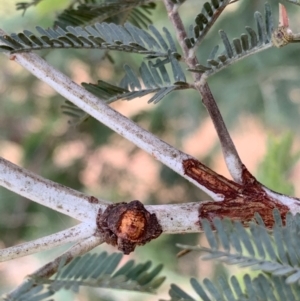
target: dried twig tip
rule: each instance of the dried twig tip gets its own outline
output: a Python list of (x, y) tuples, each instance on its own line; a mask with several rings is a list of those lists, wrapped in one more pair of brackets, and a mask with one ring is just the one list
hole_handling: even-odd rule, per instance
[(289, 21), (287, 13), (285, 6), (280, 3), (279, 4), (279, 27), (283, 27), (288, 28), (289, 26)]
[(279, 5), (279, 23), (278, 28), (273, 31), (272, 36), (272, 42), (275, 47), (279, 48), (293, 42), (294, 38), (294, 36), (290, 28), (289, 27), (289, 21), (286, 9), (284, 5), (280, 4)]

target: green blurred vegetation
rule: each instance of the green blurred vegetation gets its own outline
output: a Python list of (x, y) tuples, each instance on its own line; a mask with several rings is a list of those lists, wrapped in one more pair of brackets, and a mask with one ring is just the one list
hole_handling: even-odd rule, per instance
[[(82, 180), (83, 172), (87, 172), (87, 162), (95, 154), (95, 150), (100, 150), (111, 144), (117, 151), (123, 151), (131, 164), (140, 151), (124, 139), (91, 118), (76, 128), (68, 125), (68, 118), (62, 114), (60, 107), (65, 100), (3, 55), (0, 58), (1, 69), (0, 76), (1, 107), (0, 112), (0, 148), (17, 151), (22, 166), (48, 179), (87, 193), (117, 202), (139, 199), (144, 203), (156, 204), (161, 203), (201, 201), (207, 197), (192, 185), (169, 169), (155, 162), (159, 169), (157, 187), (142, 188), (148, 193), (141, 200), (135, 190), (136, 176), (125, 167), (117, 167), (113, 164), (100, 162), (103, 168), (96, 181), (98, 185), (89, 185)], [(291, 131), (295, 137), (299, 134), (299, 112), (300, 94), (299, 85), (300, 71), (298, 58), (299, 44), (279, 49), (273, 49), (248, 58), (235, 65), (228, 67), (209, 80), (210, 85), (225, 120), (231, 129), (238, 129), (240, 121), (239, 116), (250, 115), (260, 120), (265, 126), (267, 131), (276, 134)], [(184, 140), (197, 130), (207, 115), (199, 97), (194, 91), (173, 92), (157, 105), (150, 105), (131, 115), (132, 119), (167, 142), (179, 148), (184, 147)], [(72, 220), (12, 193), (0, 187), (0, 226), (1, 240), (6, 247), (56, 232), (74, 224)], [(101, 78), (114, 84), (120, 80), (123, 74), (122, 67), (124, 63), (137, 68), (142, 60), (141, 56), (126, 54), (112, 53), (115, 64), (101, 59), (103, 54), (97, 50), (55, 50), (39, 52), (48, 62), (77, 81), (82, 72), (88, 74), (92, 83)], [(136, 256), (144, 259), (150, 257), (155, 261), (164, 263), (171, 273), (176, 272), (199, 276), (198, 266), (193, 263), (197, 257), (191, 254), (177, 261), (175, 256), (178, 251), (175, 243), (196, 244), (200, 235), (165, 235), (136, 251)], [(217, 22), (199, 49), (198, 55), (200, 62), (204, 63), (214, 44), (221, 44), (217, 31), (222, 28), (233, 38), (245, 32), (244, 25), (254, 25), (253, 15), (255, 10), (263, 11), (263, 2), (258, 0), (233, 3)], [(36, 7), (28, 9), (22, 18), (21, 12), (14, 12), (14, 2), (0, 4), (1, 28), (10, 33), (26, 29), (33, 30), (36, 24), (46, 28), (52, 25), (56, 13), (68, 4), (67, 0), (48, 1), (44, 0)], [(271, 141), (269, 153), (259, 172), (260, 180), (267, 185), (277, 188), (284, 178), (273, 179), (270, 175), (281, 174), (285, 171), (290, 170), (295, 162), (296, 154), (291, 161), (283, 155), (290, 150), (293, 136), (288, 136), (281, 145)], [(184, 15), (186, 27), (201, 9), (204, 1), (187, 1), (179, 11)], [(75, 159), (65, 165), (57, 162), (58, 151), (69, 145), (74, 147), (81, 142), (80, 154), (74, 155)], [(172, 32), (163, 7), (160, 3), (154, 17), (156, 28), (167, 26)], [(300, 28), (299, 13), (292, 5), (286, 5), (291, 14), (291, 22), (296, 28)], [(216, 144), (209, 153), (199, 159), (209, 165), (220, 145)], [(146, 99), (137, 99), (126, 105), (133, 107), (139, 102), (146, 102)], [(272, 1), (274, 15), (277, 16), (278, 1)], [(290, 183), (281, 192), (292, 192)], [(7, 6), (1, 16), (1, 6)], [(189, 9), (189, 5), (193, 5), (194, 9)], [(279, 157), (273, 158), (279, 153)]]

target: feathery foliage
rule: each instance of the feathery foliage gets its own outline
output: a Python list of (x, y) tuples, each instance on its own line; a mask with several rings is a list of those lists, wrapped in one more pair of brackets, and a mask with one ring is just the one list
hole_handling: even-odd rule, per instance
[[(227, 264), (243, 267), (249, 267), (266, 273), (251, 280), (249, 275), (244, 275), (244, 283), (247, 290), (242, 293), (239, 282), (236, 277), (232, 277), (229, 284), (228, 280), (220, 277), (217, 284), (213, 284), (210, 280), (206, 279), (201, 286), (195, 279), (191, 280), (192, 286), (202, 299), (200, 300), (223, 300), (225, 295), (228, 300), (282, 300), (282, 294), (286, 294), (287, 300), (298, 300), (294, 298), (300, 293), (299, 280), (300, 282), (300, 250), (299, 252), (300, 238), (299, 234), (300, 228), (300, 215), (293, 216), (289, 213), (286, 220), (286, 225), (283, 225), (279, 212), (274, 209), (275, 224), (271, 232), (267, 230), (260, 216), (256, 216), (257, 222), (251, 222), (249, 226), (249, 231), (245, 229), (240, 222), (236, 221), (214, 219), (211, 225), (207, 219), (201, 220), (202, 227), (209, 244), (209, 248), (198, 246), (194, 246), (178, 245), (182, 248), (189, 250), (201, 251), (209, 254), (202, 256), (202, 260), (218, 260)], [(177, 286), (173, 285), (170, 291), (171, 300), (195, 300), (186, 294)], [(209, 292), (215, 299), (210, 299), (206, 296), (205, 290)], [(234, 297), (234, 291), (237, 297)]]
[(105, 99), (110, 103), (119, 99), (126, 100), (131, 100), (135, 98), (142, 97), (151, 93), (155, 93), (154, 96), (149, 99), (148, 103), (158, 103), (161, 99), (174, 90), (190, 88), (186, 81), (184, 74), (177, 60), (173, 58), (171, 61), (175, 81), (172, 85), (170, 77), (162, 61), (158, 59), (154, 65), (151, 61), (147, 64), (143, 62), (139, 70), (142, 83), (140, 81), (138, 77), (128, 65), (124, 65), (124, 69), (126, 74), (122, 80), (119, 87), (108, 84), (99, 80), (97, 85), (93, 84), (82, 83), (83, 86), (92, 93)]
[(207, 60), (208, 65), (204, 66), (205, 65), (198, 64), (195, 69), (188, 69), (189, 71), (203, 73), (208, 76), (213, 75), (230, 65), (255, 53), (268, 49), (273, 46), (271, 39), (273, 30), (273, 24), (271, 6), (267, 2), (265, 5), (265, 21), (259, 11), (255, 12), (254, 15), (257, 27), (257, 31), (248, 26), (245, 27), (248, 34), (243, 33), (240, 38), (235, 38), (231, 43), (227, 34), (222, 30), (219, 31), (225, 50), (221, 54), (217, 55), (219, 49), (218, 45), (213, 48)]
[(203, 40), (203, 39), (217, 19), (225, 8), (230, 2), (232, 0), (211, 0), (211, 2), (205, 2), (203, 6), (202, 12), (197, 15), (195, 19), (195, 25), (190, 26), (190, 38), (185, 38), (185, 42), (188, 48), (191, 48), (199, 46)]
[[(148, 101), (148, 103), (157, 103), (164, 97), (173, 91), (191, 88), (191, 87), (187, 82), (184, 74), (177, 60), (170, 55), (172, 70), (174, 81), (171, 81), (170, 77), (164, 63), (159, 59), (156, 60), (155, 64), (150, 60), (147, 65), (144, 61), (139, 69), (141, 81), (129, 65), (125, 65), (124, 68), (126, 74), (122, 80), (119, 86), (113, 85), (101, 80), (99, 80), (97, 84), (86, 83), (82, 83), (82, 85), (85, 89), (109, 103), (119, 100), (130, 100), (148, 95), (154, 93), (154, 94)], [(86, 120), (90, 116), (67, 100), (62, 107), (63, 113), (71, 117), (70, 124), (77, 125)]]
[[(202, 251), (209, 254), (202, 257), (205, 260), (216, 259), (228, 264), (235, 264), (241, 267), (250, 267), (264, 271), (276, 276), (286, 276), (287, 283), (294, 283), (300, 280), (300, 252), (298, 247), (300, 244), (300, 238), (299, 234), (300, 228), (300, 215), (293, 216), (291, 213), (287, 215), (286, 225), (283, 225), (278, 211), (274, 211), (275, 224), (271, 232), (268, 232), (260, 216), (256, 216), (258, 223), (251, 222), (249, 226), (249, 231), (246, 230), (239, 221), (222, 220), (215, 218), (212, 225), (207, 220), (203, 219), (201, 223), (209, 244), (210, 248), (202, 247), (180, 246), (192, 250)], [(213, 232), (215, 228), (217, 232)]]
[(156, 6), (155, 2), (143, 1), (92, 1), (94, 2), (81, 4), (75, 7), (72, 5), (57, 16), (57, 19), (53, 25), (65, 28), (68, 26), (75, 26), (95, 24), (97, 22), (104, 22), (113, 23), (121, 25), (127, 21), (138, 27), (142, 27), (147, 28), (148, 25), (152, 23), (149, 17)]
[(169, 294), (171, 298), (169, 301), (196, 301), (194, 300), (210, 301), (283, 301), (281, 300), (297, 301), (300, 294), (300, 288), (298, 284), (294, 284), (290, 285), (286, 283), (284, 277), (280, 276), (276, 277), (268, 277), (268, 275), (260, 274), (256, 277), (251, 278), (248, 274), (245, 274), (242, 281), (233, 275), (230, 279), (220, 276), (215, 283), (206, 278), (200, 284), (195, 278), (191, 278), (190, 283), (195, 292), (199, 297), (196, 299), (191, 296), (175, 284), (172, 284), (169, 290)]
[[(153, 22), (149, 18), (156, 7), (154, 2), (147, 0), (134, 0), (130, 1), (110, 0), (83, 0), (72, 1), (72, 2), (67, 9), (66, 9), (57, 16), (54, 23), (54, 27), (58, 26), (64, 29), (68, 26), (91, 25), (102, 22), (113, 23), (120, 25), (122, 25), (127, 21), (138, 27), (146, 27)], [(39, 4), (43, 0), (34, 0), (31, 2), (20, 2), (16, 4), (16, 10), (23, 10), (23, 15), (29, 7)]]
[(99, 254), (88, 254), (74, 259), (67, 265), (63, 267), (64, 263), (64, 257), (61, 262), (60, 267), (55, 275), (51, 278), (31, 278), (25, 282), (21, 289), (14, 294), (3, 300), (12, 301), (20, 301), (33, 300), (37, 301), (44, 300), (62, 289), (71, 290), (78, 293), (80, 287), (84, 286), (89, 287), (112, 289), (118, 289), (148, 293), (155, 293), (155, 290), (164, 282), (165, 278), (158, 276), (164, 266), (159, 265), (150, 270), (152, 263), (148, 261), (142, 264), (136, 264), (132, 259), (119, 268), (117, 268), (123, 256), (121, 253), (115, 253), (108, 255), (106, 251)]
[[(99, 80), (97, 84), (81, 83), (85, 89), (109, 103), (118, 100), (130, 100), (152, 94), (148, 102), (156, 104), (172, 91), (195, 87), (188, 83), (179, 62), (181, 58), (169, 31), (163, 27), (164, 35), (153, 26), (149, 17), (156, 5), (153, 1), (141, 0), (74, 0), (69, 7), (58, 15), (53, 28), (45, 29), (37, 27), (38, 35), (24, 29), (23, 33), (0, 36), (4, 45), (0, 45), (0, 50), (14, 53), (45, 49), (100, 49), (142, 54), (148, 61), (141, 64), (138, 75), (126, 63), (124, 67), (125, 75), (120, 84), (115, 85)], [(218, 277), (216, 282), (206, 279), (201, 283), (193, 278), (191, 284), (196, 294), (204, 301), (215, 300), (233, 301), (298, 300), (300, 293), (300, 236), (300, 217), (287, 214), (286, 225), (283, 225), (279, 214), (275, 211), (275, 225), (270, 233), (257, 214), (257, 222), (251, 222), (247, 231), (240, 222), (214, 218), (212, 225), (206, 220), (200, 220), (210, 248), (180, 245), (185, 249), (205, 252), (204, 260), (218, 260), (227, 264), (253, 268), (263, 272), (256, 277), (245, 274), (243, 279)], [(69, 289), (77, 293), (81, 286), (116, 289), (153, 293), (161, 285), (165, 278), (157, 276), (163, 267), (160, 264), (150, 271), (151, 261), (137, 265), (131, 260), (118, 269), (122, 254), (115, 253), (110, 255), (105, 252), (99, 254), (88, 254), (74, 259), (71, 263), (64, 267), (64, 260), (53, 278), (30, 278), (17, 290), (4, 300), (32, 300), (37, 301), (47, 299), (61, 289)], [(273, 19), (270, 5), (266, 3), (264, 18), (260, 12), (255, 12), (256, 30), (246, 26), (247, 33), (231, 41), (224, 31), (219, 31), (225, 51), (218, 55), (219, 46), (214, 47), (207, 61), (208, 65), (198, 64), (195, 69), (188, 70), (210, 76), (238, 61), (258, 52), (272, 47)], [(203, 5), (202, 13), (197, 14), (194, 25), (190, 27), (189, 37), (183, 40), (193, 54), (217, 19), (227, 6), (235, 0), (211, 0)], [(64, 113), (74, 118), (76, 124), (85, 120), (89, 115), (68, 101), (62, 107)], [(278, 153), (290, 154), (292, 140), (290, 136), (280, 145), (274, 145), (270, 158), (266, 165), (275, 163)], [(172, 301), (196, 300), (174, 283), (169, 292)], [(17, 9), (25, 11), (30, 7), (38, 4), (42, 0), (34, 0), (17, 4)], [(278, 174), (291, 166), (299, 155), (291, 159), (280, 161)], [(176, 9), (186, 0), (172, 0)], [(286, 0), (299, 6), (299, 0)]]
[(68, 26), (65, 30), (59, 27), (55, 29), (44, 29), (38, 26), (36, 28), (40, 35), (38, 36), (27, 30), (24, 30), (23, 33), (0, 36), (0, 40), (6, 44), (0, 46), (0, 50), (5, 51), (9, 51), (13, 53), (43, 49), (66, 48), (64, 49), (75, 48), (81, 48), (98, 49), (113, 50), (125, 52), (130, 52), (142, 54), (147, 58), (163, 57), (168, 58), (171, 54), (180, 59), (180, 55), (176, 52), (175, 44), (169, 32), (166, 28), (163, 29), (166, 35), (166, 40), (153, 25), (148, 26), (152, 34), (129, 23), (127, 23), (123, 26), (112, 23), (109, 24), (105, 23), (97, 23), (93, 26), (86, 26), (85, 28)]

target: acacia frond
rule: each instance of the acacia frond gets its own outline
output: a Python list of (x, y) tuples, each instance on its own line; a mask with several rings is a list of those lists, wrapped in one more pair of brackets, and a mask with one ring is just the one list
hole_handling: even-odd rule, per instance
[[(191, 285), (200, 298), (197, 300), (210, 301), (224, 300), (229, 301), (276, 301), (287, 300), (297, 301), (300, 294), (300, 252), (298, 247), (300, 242), (299, 229), (300, 231), (300, 215), (293, 216), (292, 214), (288, 214), (286, 220), (286, 225), (283, 226), (282, 221), (278, 212), (274, 210), (275, 224), (271, 232), (268, 232), (259, 215), (257, 215), (257, 223), (250, 223), (250, 231), (247, 231), (240, 222), (235, 222), (227, 220), (214, 219), (212, 226), (206, 219), (201, 221), (204, 232), (210, 246), (209, 248), (199, 247), (180, 246), (188, 250), (196, 250), (203, 251), (210, 254), (203, 257), (203, 259), (216, 259), (231, 265), (236, 264), (242, 267), (251, 267), (262, 271), (266, 273), (252, 279), (248, 274), (244, 275), (243, 282), (234, 276), (229, 279), (222, 277), (218, 277), (217, 281), (213, 282), (205, 278), (201, 284), (194, 278), (191, 279)], [(175, 284), (172, 284), (169, 291), (170, 301), (187, 301), (196, 300)]]
[(170, 53), (174, 56), (180, 57), (175, 48), (175, 43), (167, 29), (163, 27), (166, 37), (165, 39), (154, 26), (150, 24), (149, 29), (152, 34), (129, 23), (127, 23), (123, 26), (112, 23), (103, 23), (97, 23), (93, 26), (79, 27), (74, 27), (68, 26), (65, 30), (59, 27), (55, 29), (44, 29), (38, 26), (36, 28), (40, 35), (40, 37), (25, 29), (23, 33), (0, 36), (0, 40), (6, 44), (0, 46), (0, 51), (9, 51), (13, 53), (44, 49), (65, 48), (81, 48), (113, 50), (126, 52), (130, 52), (142, 54), (148, 58), (163, 57), (168, 58)]
[[(194, 278), (190, 279), (191, 286), (200, 298), (196, 300), (209, 301), (217, 301), (221, 300), (232, 301), (280, 301), (284, 300), (293, 301), (297, 301), (300, 294), (300, 286), (297, 284), (290, 285), (286, 283), (284, 277), (269, 277), (266, 275), (260, 274), (256, 277), (252, 279), (248, 274), (245, 274), (242, 281), (233, 275), (230, 279), (223, 277), (218, 277), (214, 284), (211, 280), (205, 278), (201, 284)], [(169, 291), (169, 294), (171, 298), (169, 301), (194, 301), (195, 299), (188, 294), (175, 284), (172, 284)]]
[(106, 22), (118, 24), (123, 24), (126, 20), (138, 27), (143, 27), (147, 28), (148, 25), (152, 23), (149, 17), (156, 6), (155, 3), (148, 0), (136, 0), (126, 1), (115, 0), (113, 1), (101, 1), (82, 4), (75, 7), (73, 5), (65, 10), (57, 16), (57, 19), (54, 24), (55, 26), (59, 26), (63, 28), (70, 26), (91, 25), (97, 22)]
[[(126, 74), (119, 86), (113, 85), (103, 81), (99, 80), (97, 84), (87, 83), (82, 83), (82, 86), (91, 93), (104, 99), (108, 104), (118, 100), (130, 100), (144, 96), (152, 93), (156, 93), (149, 99), (148, 103), (158, 103), (161, 99), (174, 90), (179, 90), (191, 88), (190, 84), (186, 82), (185, 76), (176, 58), (170, 56), (170, 60), (172, 67), (174, 81), (172, 81), (163, 61), (157, 59), (155, 64), (151, 61), (148, 62), (148, 67), (144, 61), (139, 69), (139, 76), (127, 65), (123, 66)], [(74, 125), (77, 125), (86, 120), (90, 116), (69, 102), (67, 101), (62, 107), (63, 113), (72, 117), (73, 119), (70, 123)]]
[(232, 0), (211, 0), (211, 2), (205, 2), (202, 9), (202, 12), (197, 15), (195, 19), (195, 25), (190, 25), (190, 37), (185, 39), (185, 42), (188, 48), (192, 48), (198, 46), (201, 42), (209, 30), (221, 13), (230, 2)]
[[(241, 267), (251, 267), (269, 273), (274, 276), (284, 276), (287, 284), (295, 283), (300, 281), (300, 250), (299, 252), (300, 238), (299, 234), (300, 228), (300, 215), (293, 216), (290, 212), (286, 218), (286, 225), (283, 226), (279, 211), (274, 211), (275, 224), (270, 234), (262, 221), (261, 217), (257, 215), (258, 224), (254, 222), (250, 223), (250, 231), (247, 231), (240, 222), (233, 222), (229, 220), (222, 220), (215, 218), (212, 225), (205, 219), (201, 221), (202, 226), (210, 246), (209, 248), (202, 247), (180, 246), (190, 250), (196, 250), (208, 253), (208, 255), (202, 256), (204, 260), (216, 259), (220, 261), (231, 265), (235, 264)], [(216, 232), (212, 231), (216, 228)]]
[[(142, 82), (140, 82), (139, 78), (129, 66), (125, 64), (124, 69), (126, 74), (121, 82), (120, 87), (111, 85), (109, 86), (104, 81), (98, 81), (98, 85), (92, 84), (82, 83), (83, 86), (92, 93), (105, 98), (109, 95), (114, 95), (109, 98), (107, 102), (111, 102), (122, 99), (123, 100), (131, 100), (135, 98), (142, 97), (151, 93), (156, 93), (147, 103), (158, 103), (161, 99), (174, 90), (185, 89), (190, 88), (189, 84), (186, 82), (184, 74), (181, 69), (181, 68), (176, 59), (171, 60), (175, 82), (171, 83), (170, 78), (164, 64), (161, 64), (161, 60), (158, 59), (155, 65), (151, 62), (148, 62), (148, 66), (143, 62), (139, 70)], [(159, 72), (155, 66), (157, 64)]]
[(214, 47), (207, 61), (208, 65), (204, 66), (205, 65), (198, 64), (195, 69), (189, 69), (189, 71), (195, 72), (204, 73), (208, 76), (215, 74), (224, 68), (244, 58), (256, 53), (267, 49), (273, 46), (271, 39), (273, 28), (272, 14), (270, 5), (266, 2), (265, 7), (265, 21), (259, 12), (255, 12), (254, 16), (257, 26), (257, 31), (247, 26), (245, 27), (248, 33), (248, 34), (243, 33), (240, 38), (234, 38), (231, 44), (226, 33), (222, 30), (219, 31), (220, 36), (224, 45), (225, 51), (217, 56), (217, 54), (219, 47), (218, 45)]
[(30, 278), (26, 286), (20, 291), (11, 298), (3, 299), (9, 301), (26, 301), (33, 300), (37, 301), (44, 300), (62, 289), (68, 289), (78, 293), (79, 288), (83, 286), (99, 288), (114, 289), (118, 289), (141, 292), (154, 293), (157, 288), (164, 282), (165, 277), (157, 277), (163, 267), (161, 264), (150, 270), (152, 265), (151, 261), (141, 264), (136, 264), (132, 259), (118, 269), (117, 268), (123, 256), (121, 253), (115, 253), (108, 255), (106, 251), (99, 254), (86, 254), (80, 257), (77, 257), (64, 267), (63, 261), (58, 271), (51, 279), (34, 277)]

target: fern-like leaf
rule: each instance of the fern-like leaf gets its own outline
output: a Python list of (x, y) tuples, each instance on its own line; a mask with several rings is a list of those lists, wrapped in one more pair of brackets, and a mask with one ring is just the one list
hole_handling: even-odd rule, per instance
[[(223, 277), (218, 277), (217, 281), (213, 282), (206, 278), (201, 284), (194, 278), (190, 279), (191, 286), (200, 298), (196, 300), (211, 301), (217, 301), (221, 300), (232, 301), (280, 301), (284, 300), (295, 301), (299, 300), (300, 288), (298, 284), (290, 285), (286, 283), (283, 277), (271, 277), (261, 274), (252, 279), (248, 274), (245, 274), (242, 281), (233, 275), (230, 279)], [(172, 284), (169, 291), (170, 301), (193, 301), (196, 299), (193, 298), (178, 286), (174, 284)]]
[(240, 38), (235, 38), (231, 43), (226, 33), (222, 30), (219, 31), (225, 50), (221, 54), (217, 55), (218, 46), (214, 47), (207, 61), (208, 65), (204, 65), (198, 64), (195, 69), (189, 69), (189, 71), (203, 73), (208, 76), (215, 74), (224, 68), (244, 58), (261, 51), (268, 49), (273, 46), (271, 39), (273, 28), (272, 14), (270, 5), (266, 2), (265, 7), (265, 21), (259, 12), (255, 12), (254, 16), (257, 26), (257, 32), (250, 27), (246, 27), (247, 34), (243, 33)]
[[(300, 281), (300, 250), (299, 252), (300, 238), (299, 234), (300, 228), (300, 215), (293, 216), (289, 213), (284, 227), (278, 211), (274, 211), (275, 224), (272, 233), (269, 233), (264, 225), (262, 225), (261, 219), (258, 215), (256, 219), (260, 220), (260, 224), (254, 223), (250, 223), (250, 231), (247, 231), (240, 222), (233, 222), (226, 220), (214, 219), (212, 226), (207, 219), (202, 220), (202, 226), (210, 246), (209, 248), (202, 247), (180, 246), (186, 249), (202, 251), (208, 254), (202, 258), (205, 260), (217, 259), (223, 263), (239, 265), (241, 267), (250, 267), (261, 270), (276, 276), (284, 276), (287, 284), (295, 283)], [(212, 231), (216, 228), (216, 232)]]
[[(156, 60), (155, 64), (149, 60), (148, 65), (143, 62), (139, 70), (140, 79), (128, 65), (124, 65), (124, 69), (126, 74), (119, 86), (113, 85), (103, 81), (99, 80), (97, 84), (87, 83), (82, 83), (82, 86), (91, 93), (99, 97), (107, 103), (111, 103), (118, 100), (130, 100), (154, 93), (154, 95), (149, 99), (148, 103), (157, 103), (165, 96), (173, 91), (178, 90), (187, 89), (192, 87), (186, 80), (185, 76), (177, 60), (170, 55), (174, 81), (171, 81), (169, 73), (165, 67), (165, 63), (158, 59)], [(68, 122), (72, 125), (78, 125), (87, 119), (90, 116), (67, 100), (62, 107), (63, 113), (73, 118)]]
[(55, 22), (55, 26), (59, 26), (65, 29), (68, 26), (93, 25), (97, 22), (104, 22), (104, 21), (121, 25), (127, 20), (137, 27), (143, 27), (147, 28), (148, 25), (152, 23), (149, 17), (156, 6), (154, 2), (142, 0), (122, 1), (115, 0), (113, 1), (104, 1), (93, 3), (89, 3), (81, 4), (75, 7), (73, 5), (57, 16), (57, 20)]
[[(123, 94), (128, 92), (128, 90), (108, 83), (103, 81), (98, 81), (97, 85), (92, 84), (82, 83), (83, 87), (85, 87), (88, 91), (97, 96), (101, 97), (102, 100), (106, 101), (106, 103), (110, 103), (116, 100), (115, 96)], [(68, 123), (74, 126), (77, 126), (86, 120), (91, 116), (85, 112), (69, 101), (65, 101), (65, 104), (61, 106), (62, 112), (66, 115), (71, 117), (71, 121), (70, 119)]]
[(51, 278), (30, 278), (22, 287), (22, 289), (18, 290), (11, 296), (3, 300), (10, 301), (37, 301), (44, 300), (62, 289), (72, 290), (77, 293), (79, 288), (83, 286), (111, 289), (118, 289), (141, 292), (152, 293), (164, 282), (165, 278), (158, 276), (164, 266), (159, 265), (150, 270), (152, 263), (149, 261), (143, 264), (136, 264), (132, 259), (124, 264), (121, 268), (117, 268), (123, 256), (121, 253), (115, 253), (108, 255), (106, 251), (100, 254), (86, 254), (73, 260), (66, 266), (62, 268), (64, 264), (63, 260), (56, 274)]
[(173, 56), (180, 57), (174, 48), (175, 42), (171, 39), (171, 35), (168, 30), (164, 28), (166, 35), (166, 40), (153, 25), (149, 26), (152, 35), (146, 31), (128, 23), (123, 26), (117, 25), (113, 23), (102, 23), (97, 23), (93, 26), (86, 26), (85, 28), (68, 26), (66, 30), (59, 27), (55, 29), (44, 29), (38, 26), (36, 30), (40, 33), (40, 37), (25, 29), (23, 33), (0, 36), (0, 40), (6, 44), (0, 46), (0, 50), (9, 51), (12, 53), (36, 50), (58, 48), (83, 48), (112, 50), (130, 52), (143, 54), (148, 58), (163, 57), (168, 58), (170, 49)]
[(202, 41), (205, 36), (222, 12), (231, 1), (232, 0), (212, 0), (209, 2), (205, 2), (202, 9), (202, 12), (197, 15), (195, 19), (195, 25), (190, 26), (190, 37), (185, 39), (185, 42), (188, 48), (192, 48), (198, 46)]
[[(142, 97), (151, 93), (155, 93), (147, 103), (158, 103), (161, 99), (174, 90), (185, 89), (190, 88), (190, 85), (186, 81), (184, 74), (177, 60), (174, 57), (171, 61), (175, 82), (171, 83), (170, 77), (162, 61), (158, 59), (154, 65), (150, 60), (147, 64), (143, 62), (139, 70), (141, 78), (141, 83), (139, 78), (131, 68), (127, 65), (123, 66), (126, 74), (121, 82), (120, 87), (108, 84), (99, 80), (97, 85), (93, 84), (82, 83), (85, 89), (98, 96), (107, 100), (108, 103), (118, 100), (131, 100), (135, 98)], [(112, 96), (111, 97), (107, 99), (108, 96)]]

